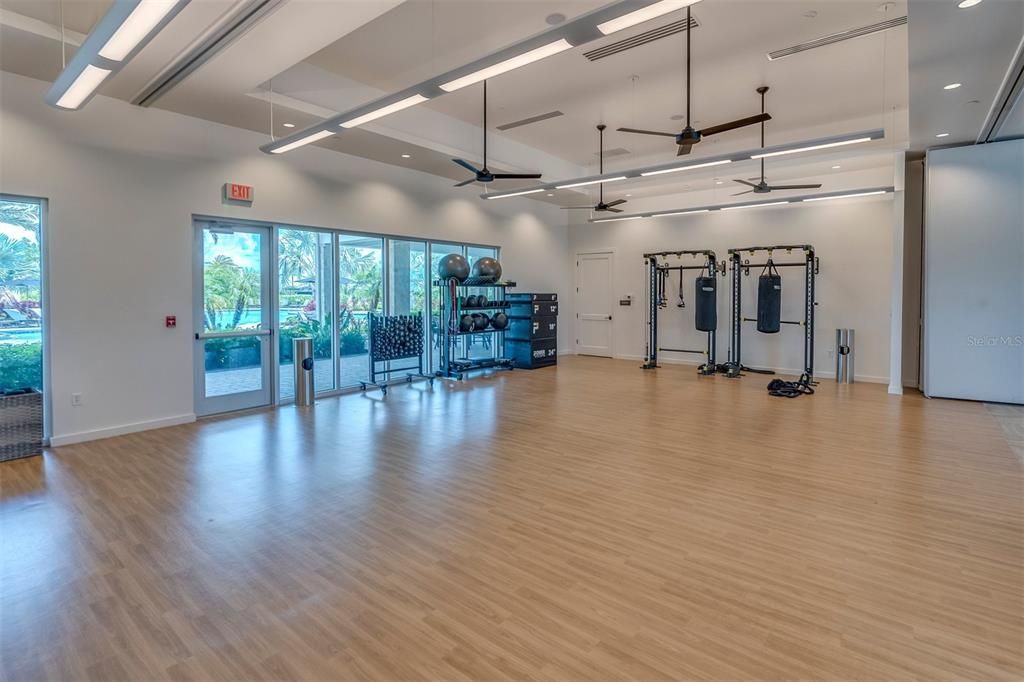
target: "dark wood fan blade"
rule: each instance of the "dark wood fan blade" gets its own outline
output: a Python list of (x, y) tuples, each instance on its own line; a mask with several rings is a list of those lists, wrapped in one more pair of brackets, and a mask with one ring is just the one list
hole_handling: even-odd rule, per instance
[(760, 123), (771, 119), (770, 114), (764, 113), (718, 125), (705, 128), (700, 131), (702, 136), (708, 136)]
[(618, 199), (620, 200), (616, 200), (606, 203), (606, 206), (611, 207), (617, 206), (621, 204), (623, 204), (627, 202), (627, 200), (623, 199)]
[(805, 189), (814, 189), (821, 188), (822, 184), (809, 184), (787, 185), (774, 185), (769, 188), (772, 190), (782, 190)]
[(468, 170), (476, 175), (480, 173), (480, 171), (472, 165), (466, 161), (461, 159), (452, 159), (455, 163), (459, 165)]
[(581, 209), (592, 210), (596, 207), (592, 206), (568, 206), (564, 207), (560, 207), (564, 210), (572, 210)]
[(748, 190), (746, 191), (734, 194), (731, 196), (738, 196), (748, 194), (753, 192), (753, 190)]
[(687, 155), (691, 152), (692, 148), (692, 144), (688, 144), (684, 145), (679, 145), (677, 151), (677, 156)]
[(538, 179), (542, 177), (542, 174), (538, 173), (524, 174), (507, 174), (493, 174), (493, 179)]
[(607, 207), (604, 210), (609, 212), (618, 213), (624, 212), (620, 209)]
[(663, 136), (675, 138), (678, 134), (674, 133), (670, 133), (628, 128), (617, 128), (617, 131), (630, 133), (650, 135)]
[(752, 188), (757, 186), (756, 184), (745, 180), (739, 179), (734, 179), (734, 183), (735, 182), (746, 185), (752, 187)]
[(476, 181), (476, 178), (474, 177), (453, 185), (455, 187), (462, 187), (467, 185)]

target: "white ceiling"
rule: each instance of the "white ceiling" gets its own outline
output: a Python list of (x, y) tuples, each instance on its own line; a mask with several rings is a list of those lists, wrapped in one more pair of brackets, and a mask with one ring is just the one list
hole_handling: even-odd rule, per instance
[[(774, 144), (884, 126), (887, 139), (860, 148), (769, 160), (768, 175), (773, 181), (820, 178), (829, 189), (860, 180), (865, 172), (891, 177), (892, 153), (911, 145), (907, 110), (919, 76), (971, 53), (962, 91), (986, 106), (984, 87), (967, 92), (975, 71), (1002, 73), (1007, 16), (1024, 5), (1020, 0), (987, 0), (977, 8), (1003, 17), (998, 26), (979, 26), (954, 50), (933, 46), (931, 35), (948, 47), (963, 36), (954, 25), (964, 14), (946, 15), (927, 6), (954, 4), (952, 0), (911, 0), (911, 31), (918, 11), (931, 54), (925, 69), (908, 50), (908, 29), (903, 27), (769, 62), (768, 51), (908, 13), (906, 3), (875, 0), (705, 0), (692, 8), (700, 27), (693, 31), (693, 115), (698, 128), (759, 112), (755, 86), (769, 84), (767, 144)], [(289, 0), (157, 102), (155, 107), (270, 134), (272, 99), (275, 135), (289, 134), (285, 121), (302, 128), (385, 93), (405, 87), (548, 28), (549, 15), (560, 13), (570, 18), (607, 3), (603, 0), (555, 0), (548, 2), (509, 0)], [(683, 34), (676, 35), (591, 63), (582, 52), (683, 17), (678, 12), (490, 80), (489, 148), (493, 169), (544, 171), (546, 181), (596, 172), (597, 122), (607, 122), (606, 147), (630, 150), (606, 161), (606, 171), (673, 159), (672, 140), (614, 132), (618, 126), (677, 131), (683, 102)], [(482, 146), (480, 87), (475, 85), (319, 143), (337, 151), (460, 180), (466, 174), (449, 160), (455, 155), (479, 162)], [(246, 0), (195, 0), (100, 92), (130, 101), (174, 58)], [(58, 0), (0, 0), (0, 69), (51, 81), (60, 71), (60, 47), (51, 34), (11, 27), (10, 13), (52, 25), (59, 23)], [(714, 179), (757, 175), (756, 162), (690, 174), (606, 187), (608, 195), (632, 194), (637, 202), (687, 191), (725, 193)], [(758, 146), (756, 126), (708, 138), (695, 147), (693, 158)], [(71, 31), (87, 33), (112, 0), (65, 0), (65, 24)], [(556, 109), (566, 115), (501, 133), (494, 126)], [(594, 191), (530, 198), (574, 204)], [(482, 190), (472, 185), (457, 191), (473, 197)]]

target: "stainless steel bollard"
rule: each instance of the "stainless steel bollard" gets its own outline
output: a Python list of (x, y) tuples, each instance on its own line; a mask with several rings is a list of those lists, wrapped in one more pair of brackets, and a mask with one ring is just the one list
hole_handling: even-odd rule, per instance
[(293, 339), (294, 389), (295, 406), (309, 406), (313, 404), (315, 395), (314, 376), (313, 339), (309, 337), (302, 337)]
[(836, 383), (854, 383), (855, 378), (854, 355), (854, 349), (855, 331), (851, 329), (836, 328), (836, 344), (835, 348), (836, 362)]

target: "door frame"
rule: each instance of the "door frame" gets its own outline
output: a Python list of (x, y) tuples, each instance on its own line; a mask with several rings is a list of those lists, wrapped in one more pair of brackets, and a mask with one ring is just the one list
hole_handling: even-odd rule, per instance
[[(615, 358), (615, 337), (614, 316), (615, 302), (616, 298), (614, 294), (615, 278), (615, 249), (594, 249), (575, 253), (576, 265), (574, 272), (574, 284), (575, 294), (574, 298), (575, 318), (573, 353), (579, 355), (579, 310), (580, 258), (584, 256), (608, 255), (609, 266), (611, 296), (608, 302), (611, 327), (611, 332), (609, 336), (609, 358)], [(596, 357), (606, 357), (604, 356), (592, 356)]]
[[(228, 219), (211, 219), (195, 216), (193, 221), (193, 340), (194, 406), (195, 414), (200, 417), (247, 409), (273, 406), (276, 395), (276, 373), (273, 366), (277, 355), (274, 349), (276, 342), (276, 321), (274, 317), (277, 308), (271, 297), (275, 291), (274, 280), (274, 225), (249, 221), (235, 221)], [(265, 328), (257, 332), (227, 332), (211, 335), (204, 330), (204, 264), (203, 233), (205, 229), (222, 223), (224, 228), (253, 233), (261, 234), (261, 305)], [(258, 336), (265, 338), (261, 345), (261, 362), (263, 374), (263, 387), (258, 391), (211, 397), (205, 396), (205, 362), (201, 348), (205, 339), (212, 338), (251, 337)], [(257, 402), (252, 402), (256, 394), (262, 394)]]

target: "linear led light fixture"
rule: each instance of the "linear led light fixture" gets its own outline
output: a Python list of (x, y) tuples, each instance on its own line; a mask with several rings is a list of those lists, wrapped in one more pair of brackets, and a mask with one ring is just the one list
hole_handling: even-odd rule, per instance
[(575, 182), (568, 184), (555, 185), (555, 189), (565, 189), (602, 183), (606, 183), (628, 179), (626, 175), (620, 175), (611, 177)]
[(709, 205), (682, 209), (672, 209), (627, 215), (616, 216), (612, 218), (593, 218), (587, 221), (593, 223), (614, 220), (626, 220), (640, 218), (654, 218), (698, 214), (720, 211), (747, 209), (827, 200), (880, 195), (894, 192), (894, 186), (865, 188), (861, 190), (844, 190), (789, 197), (775, 201), (755, 200), (742, 203)]
[(791, 203), (791, 200), (782, 200), (784, 201), (767, 202), (763, 202), (751, 204), (725, 206), (721, 206), (719, 210), (734, 210), (747, 209), (787, 204)]
[(588, 222), (597, 223), (622, 221), (642, 219), (650, 216), (644, 215), (635, 215), (633, 216), (611, 217), (607, 218), (593, 219)]
[(276, 154), (283, 153), (325, 138), (335, 134), (333, 131), (323, 130), (309, 135), (304, 138), (301, 138), (281, 147), (275, 148), (270, 152)]
[(597, 28), (603, 35), (608, 35), (683, 8), (695, 4), (701, 0), (662, 0), (660, 1), (611, 20), (598, 24)]
[(770, 52), (767, 55), (767, 60), (772, 61), (803, 52), (859, 37), (894, 28), (907, 24), (908, 16), (901, 16), (873, 24), (855, 28), (828, 35), (803, 43)]
[(756, 159), (778, 156), (810, 151), (827, 148), (842, 146), (872, 141), (873, 137), (861, 137), (853, 139), (801, 147), (754, 154), (749, 158)]
[(686, 165), (676, 167), (664, 168), (640, 173), (641, 176), (645, 177), (694, 169), (732, 163), (732, 158), (703, 163)]
[(54, 82), (46, 96), (47, 103), (62, 109), (72, 110), (80, 108), (91, 99), (98, 87), (140, 51), (150, 39), (172, 20), (190, 0), (114, 0), (112, 5), (83, 42), (71, 60)]
[[(584, 14), (502, 49), (398, 92), (389, 94), (351, 110), (334, 116), (306, 129), (263, 145), (259, 148), (266, 153), (280, 153), (294, 148), (291, 144), (321, 130), (337, 130), (344, 122), (356, 125), (400, 110), (387, 108), (397, 103), (412, 100), (407, 106), (445, 94), (604, 37), (609, 32), (631, 26), (690, 4), (697, 0), (620, 0)], [(609, 22), (628, 18), (618, 28)], [(645, 18), (635, 13), (649, 9), (651, 13)], [(363, 118), (372, 113), (380, 114), (371, 118)]]
[(885, 194), (888, 190), (883, 189), (879, 190), (867, 191), (847, 194), (843, 194), (828, 196), (824, 196), (807, 198), (800, 200), (803, 202), (808, 202), (825, 201), (829, 200), (867, 196), (878, 195)]
[[(678, 160), (665, 164), (615, 171), (606, 174), (581, 177), (527, 187), (522, 189), (537, 189), (549, 191), (619, 181), (626, 179), (637, 179), (669, 173), (684, 171), (761, 158), (765, 156), (804, 152), (872, 140), (884, 139), (884, 129), (879, 128), (808, 140), (804, 140), (763, 148), (756, 148), (718, 155), (683, 163)], [(486, 199), (491, 195), (481, 194), (480, 197)]]
[(527, 189), (529, 190), (505, 192), (498, 194), (491, 194), (487, 195), (486, 199), (497, 199), (524, 195), (542, 192), (544, 189)]
[(507, 72), (572, 48), (574, 46), (562, 37), (556, 41), (479, 70), (446, 83), (442, 83), (439, 87), (446, 92), (452, 92), (468, 86)]
[(352, 128), (387, 115), (407, 108), (425, 101), (429, 98), (416, 94), (394, 103), (382, 107), (378, 109), (345, 121), (339, 124), (342, 128)]

